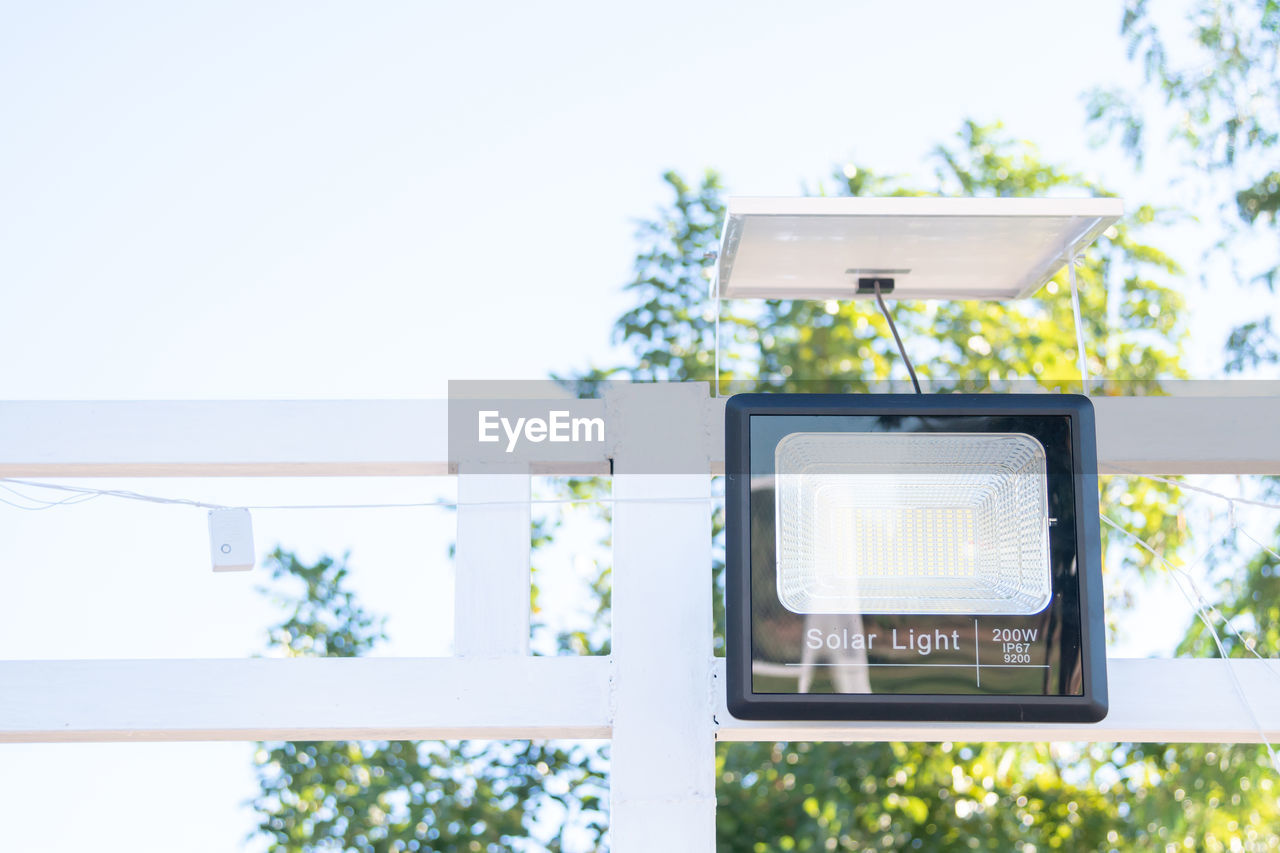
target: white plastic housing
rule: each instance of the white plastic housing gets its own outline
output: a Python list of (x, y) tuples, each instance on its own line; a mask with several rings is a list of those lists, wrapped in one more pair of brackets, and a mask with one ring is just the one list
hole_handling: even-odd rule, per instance
[(781, 439), (775, 452), (777, 593), (782, 604), (795, 613), (970, 614), (1029, 615), (1043, 610), (1052, 598), (1045, 448), (1033, 436), (1017, 433), (793, 433)]
[(1072, 254), (1079, 254), (1123, 215), (1123, 201), (1116, 198), (873, 198), (810, 197), (804, 198), (729, 198), (718, 260), (719, 294), (724, 298), (829, 299), (871, 298), (857, 291), (859, 277), (891, 277), (896, 284), (886, 299), (1009, 300), (1031, 296), (1058, 271)]
[(215, 572), (248, 571), (254, 569), (255, 559), (250, 510), (242, 508), (211, 509), (208, 514), (212, 567)]

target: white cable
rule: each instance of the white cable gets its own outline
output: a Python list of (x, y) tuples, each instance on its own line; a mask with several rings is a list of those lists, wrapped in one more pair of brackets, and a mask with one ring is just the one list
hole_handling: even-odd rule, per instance
[(1280, 562), (1280, 554), (1265, 545), (1254, 537), (1246, 530), (1240, 527), (1235, 528), (1265, 552)]
[(0, 502), (16, 508), (33, 511), (37, 511), (60, 506), (84, 503), (102, 496), (94, 494), (74, 494), (58, 500), (50, 501), (23, 493), (0, 482), (0, 488), (12, 495), (35, 506), (15, 503), (4, 498), (0, 498)]
[(1090, 379), (1085, 351), (1085, 340), (1077, 281), (1076, 266), (1077, 257), (1074, 248), (1068, 254), (1067, 260), (1073, 313), (1077, 342), (1078, 364), (1081, 377), (1082, 389), (1085, 395), (1090, 394)]
[(718, 261), (713, 274), (714, 328), (714, 361), (713, 365), (714, 375), (714, 388), (713, 397), (719, 398), (721, 396), (720, 389), (720, 321), (721, 317), (719, 267)]
[[(1228, 656), (1219, 634), (1209, 614), (1219, 612), (1205, 602), (1192, 576), (1166, 559), (1143, 540), (1106, 515), (1100, 515), (1101, 521), (1129, 538), (1174, 572), (1175, 585), (1194, 610), (1206, 627), (1225, 664), (1234, 689), (1267, 751), (1274, 769), (1280, 773), (1280, 758), (1266, 735), (1265, 730), (1245, 692), (1233, 665), (1233, 659)], [(1223, 620), (1228, 628), (1254, 656), (1266, 662), (1272, 672), (1280, 675), (1273, 667), (1270, 660), (1261, 656), (1236, 630), (1228, 620)], [(1196, 602), (1179, 581), (1179, 576), (1185, 579), (1204, 606)], [(1210, 552), (1207, 548), (1204, 557)]]
[[(0, 487), (20, 498), (40, 505), (28, 506), (0, 498), (0, 502), (18, 509), (33, 511), (81, 503), (101, 497), (110, 497), (154, 503), (182, 505), (208, 509), (229, 509), (233, 506), (180, 498), (173, 498), (122, 490), (107, 490), (11, 478), (0, 478)], [(627, 498), (599, 497), (485, 501), (458, 501), (440, 500), (419, 502), (343, 504), (278, 504), (237, 506), (233, 508), (261, 510), (448, 508), (454, 509), (470, 506), (499, 506), (652, 503), (706, 503), (724, 500), (720, 494), (706, 497), (661, 497)], [(1246, 503), (1280, 510), (1280, 505), (1230, 496), (1153, 475), (1138, 475), (1204, 493), (1228, 501), (1232, 530), (1241, 532), (1252, 542), (1271, 556), (1280, 559), (1280, 555), (1235, 523), (1233, 503)], [(1102, 521), (1125, 535), (1173, 571), (1182, 575), (1194, 586), (1194, 580), (1183, 568), (1174, 565), (1147, 543), (1105, 515), (1100, 515)], [(19, 492), (7, 484), (69, 492), (74, 494), (61, 500), (47, 501)], [(1254, 650), (1255, 645), (1241, 635), (1228, 623), (1233, 634), (1259, 659), (1269, 661)], [(1211, 545), (1192, 565), (1198, 565), (1215, 546)], [(1197, 595), (1207, 607), (1212, 607), (1196, 589)]]
[[(0, 498), (1, 503), (31, 511), (83, 502), (102, 496), (164, 504), (174, 504), (209, 509), (227, 509), (229, 506), (179, 498), (170, 498), (123, 490), (106, 490), (0, 477), (0, 485), (12, 494), (42, 506), (24, 506)], [(1174, 572), (1175, 584), (1207, 628), (1227, 667), (1233, 686), (1269, 755), (1275, 769), (1280, 773), (1280, 760), (1245, 693), (1210, 615), (1219, 612), (1204, 598), (1190, 573), (1172, 563), (1143, 540), (1106, 515), (1100, 515), (1101, 521), (1130, 539)], [(723, 498), (713, 495), (706, 497), (592, 498), (536, 499), (513, 501), (488, 501), (466, 502), (440, 500), (428, 502), (369, 504), (261, 505), (242, 507), (255, 510), (420, 508), (424, 507), (457, 508), (468, 506), (513, 506), (559, 504), (682, 503), (710, 503)], [(73, 496), (57, 501), (47, 501), (22, 494), (3, 483), (69, 492)], [(1249, 653), (1267, 664), (1268, 669), (1280, 676), (1271, 660), (1262, 656), (1256, 649), (1256, 643), (1244, 638), (1230, 621), (1223, 622)], [(1237, 525), (1231, 510), (1231, 531), (1239, 530), (1270, 555), (1279, 556)], [(1280, 506), (1232, 498), (1204, 489), (1197, 490), (1227, 500), (1229, 505), (1236, 501), (1280, 508)], [(1215, 542), (1192, 565), (1198, 564), (1212, 551)], [(1180, 578), (1190, 586), (1195, 598), (1183, 586)], [(1181, 486), (1185, 485), (1154, 476), (1155, 479)]]
[(73, 486), (7, 478), (0, 478), (0, 484), (9, 483), (76, 493), (77, 497), (52, 502), (40, 501), (48, 506), (26, 507), (4, 501), (19, 509), (37, 510), (68, 503), (78, 503), (102, 496), (164, 504), (177, 504), (209, 509), (291, 510), (378, 509), (423, 508), (429, 507), (452, 508), (475, 506), (512, 506), (562, 504), (676, 503), (714, 502), (723, 498), (715, 495), (706, 497), (566, 498), (484, 501), (452, 501), (444, 500), (396, 503), (272, 505), (241, 505), (231, 506), (179, 498), (171, 498), (120, 490), (102, 490)]
[[(1132, 540), (1141, 548), (1153, 556), (1169, 569), (1186, 580), (1205, 609), (1211, 613), (1219, 613), (1215, 606), (1209, 603), (1201, 592), (1193, 577), (1187, 570), (1172, 563), (1145, 541), (1105, 515), (1099, 515), (1102, 521)], [(1264, 662), (1270, 670), (1280, 677), (1280, 669), (1276, 669), (1274, 660), (1263, 656), (1256, 651), (1257, 642), (1245, 637), (1224, 616), (1224, 623), (1230, 631), (1254, 657)], [(1191, 563), (1192, 568), (1199, 565), (1226, 536), (1215, 541), (1195, 560)], [(1248, 533), (1239, 528), (1232, 528), (1233, 531), (1238, 529), (1251, 539)]]
[(1255, 506), (1268, 509), (1280, 509), (1280, 503), (1263, 501), (1237, 496), (1231, 496), (1185, 482), (1177, 481), (1156, 475), (1145, 474), (1118, 467), (1114, 470), (1120, 471), (1122, 475), (1142, 477), (1221, 499), (1231, 504), (1241, 504)]
[(231, 507), (223, 505), (203, 502), (180, 498), (169, 498), (121, 490), (105, 490), (8, 478), (0, 478), (0, 483), (7, 483), (76, 493), (82, 495), (105, 496), (156, 503), (169, 504), (183, 504), (208, 509), (226, 509)]
[[(24, 507), (1, 500), (17, 508), (36, 510), (63, 505), (72, 505), (105, 496), (161, 503), (177, 503), (212, 509), (231, 508), (223, 505), (178, 498), (169, 498), (120, 490), (105, 490), (10, 478), (0, 478), (0, 487), (21, 498), (42, 504), (38, 507)], [(1263, 501), (1239, 496), (1228, 495), (1185, 482), (1149, 474), (1117, 468), (1120, 473), (1113, 476), (1134, 476), (1148, 479), (1218, 498), (1232, 504), (1250, 505), (1267, 509), (1280, 510), (1280, 503)], [(311, 505), (269, 505), (242, 507), (252, 509), (348, 509), (407, 508), (436, 506), (457, 507), (457, 502), (437, 502)], [(16, 491), (3, 484), (11, 484), (73, 492), (83, 497), (71, 497), (57, 501), (45, 501)], [(547, 499), (544, 503), (603, 502), (613, 499)], [(621, 499), (626, 500), (646, 501), (651, 499)], [(697, 498), (669, 500), (703, 500)], [(652, 500), (662, 501), (669, 499), (657, 498)]]
[[(1177, 481), (1160, 476), (1133, 472), (1132, 476), (1139, 476), (1220, 499), (1227, 503), (1230, 532), (1239, 532), (1273, 558), (1280, 560), (1280, 554), (1263, 543), (1238, 523), (1235, 511), (1235, 504), (1243, 504), (1268, 509), (1280, 509), (1280, 503), (1261, 501), (1237, 495), (1228, 495), (1181, 481)], [(1192, 577), (1160, 555), (1147, 543), (1103, 515), (1103, 521), (1137, 542), (1141, 547), (1174, 571), (1183, 573), (1192, 586), (1197, 596), (1206, 607), (1216, 610), (1200, 592)], [(1255, 657), (1266, 662), (1271, 669), (1280, 675), (1280, 671), (1275, 670), (1273, 660), (1262, 656), (1255, 649), (1256, 642), (1243, 637), (1228, 620), (1227, 627)], [(1224, 537), (1223, 536), (1192, 564), (1198, 564)]]
[(1238, 698), (1245, 709), (1267, 752), (1274, 770), (1280, 773), (1280, 757), (1269, 740), (1252, 704), (1249, 700), (1235, 672), (1232, 660), (1227, 654), (1220, 637), (1207, 613), (1195, 603), (1175, 575), (1175, 585), (1208, 629), (1220, 655), (1226, 664), (1233, 686)]
[(69, 505), (83, 502), (89, 498), (82, 500), (74, 499), (70, 499), (63, 501), (51, 502), (47, 502), (37, 506), (33, 506), (17, 503), (0, 496), (0, 503), (14, 508), (29, 511), (40, 511), (63, 505)]
[(437, 501), (413, 503), (371, 504), (295, 505), (249, 505), (241, 508), (255, 510), (364, 509), (405, 508), (421, 508), (425, 507), (454, 508), (481, 506), (502, 506), (596, 504), (641, 503), (703, 503), (718, 500), (718, 496), (703, 497), (587, 498), (543, 499), (482, 501)]

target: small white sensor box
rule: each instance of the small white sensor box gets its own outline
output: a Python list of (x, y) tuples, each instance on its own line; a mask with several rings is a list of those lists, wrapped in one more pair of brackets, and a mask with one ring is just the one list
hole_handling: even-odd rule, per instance
[(251, 517), (248, 509), (239, 508), (209, 510), (209, 527), (212, 567), (215, 572), (248, 571), (253, 569), (255, 561)]

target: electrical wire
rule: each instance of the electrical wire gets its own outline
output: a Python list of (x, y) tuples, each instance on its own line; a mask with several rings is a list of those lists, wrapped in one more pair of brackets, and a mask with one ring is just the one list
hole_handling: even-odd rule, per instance
[[(586, 498), (562, 498), (494, 501), (453, 501), (441, 500), (422, 502), (359, 504), (255, 505), (238, 507), (180, 498), (172, 498), (124, 490), (107, 490), (10, 478), (0, 478), (0, 487), (14, 496), (35, 506), (24, 505), (0, 498), (0, 502), (16, 508), (33, 511), (80, 503), (102, 497), (202, 508), (211, 510), (237, 508), (257, 510), (367, 509), (416, 508), (430, 507), (455, 509), (472, 506), (506, 506), (647, 503), (710, 503), (724, 499), (719, 494), (704, 497)], [(1185, 568), (1175, 565), (1146, 542), (1106, 515), (1100, 515), (1101, 521), (1128, 538), (1172, 571), (1175, 585), (1206, 627), (1226, 666), (1233, 686), (1276, 770), (1280, 772), (1280, 760), (1246, 694), (1214, 623), (1214, 617), (1221, 614), (1202, 594), (1192, 575)], [(1249, 503), (1280, 509), (1278, 505), (1225, 496), (1206, 489), (1192, 488), (1227, 501), (1232, 532), (1239, 531), (1273, 557), (1280, 556), (1235, 523), (1234, 502)], [(1280, 677), (1273, 661), (1257, 652), (1256, 641), (1243, 636), (1229, 620), (1223, 619), (1224, 625), (1255, 658), (1263, 661), (1272, 673)], [(72, 493), (68, 497), (57, 500), (45, 500), (13, 489), (13, 485)], [(1199, 565), (1220, 542), (1220, 537), (1192, 565)], [(1186, 485), (1150, 475), (1154, 479), (1182, 486)], [(877, 288), (877, 298), (883, 310), (884, 306)]]
[[(122, 490), (105, 490), (9, 478), (0, 478), (0, 483), (10, 484), (68, 492), (84, 496), (83, 501), (98, 497), (109, 497), (164, 504), (179, 504), (208, 509), (227, 509), (227, 506), (181, 498), (170, 498)], [(62, 501), (46, 501), (15, 493), (33, 502), (37, 501), (47, 506), (33, 507), (29, 509), (42, 509), (61, 504), (83, 502), (72, 498)], [(13, 494), (13, 489), (7, 489)]]
[(713, 368), (714, 372), (713, 397), (717, 398), (721, 397), (720, 368), (720, 339), (721, 309), (719, 267), (718, 262), (713, 269), (712, 294), (714, 305), (714, 351)]
[(1245, 529), (1237, 526), (1235, 529), (1273, 558), (1280, 562), (1280, 554), (1273, 550), (1269, 547), (1253, 536)]
[(1082, 389), (1085, 395), (1089, 395), (1091, 383), (1085, 351), (1085, 345), (1084, 332), (1077, 280), (1076, 267), (1077, 257), (1073, 248), (1068, 254), (1067, 259), (1071, 297), (1077, 343), (1078, 366), (1081, 375)]
[(882, 297), (879, 279), (873, 279), (875, 297), (884, 316), (887, 320), (900, 354), (912, 381), (916, 394), (922, 394), (921, 387), (911, 362), (906, 352), (901, 338), (891, 315)]
[[(711, 286), (711, 293), (714, 305), (713, 309), (714, 317), (713, 325), (714, 329), (713, 360), (714, 379), (713, 384), (713, 397), (721, 397), (720, 362), (720, 346), (721, 309), (720, 284), (717, 266)], [(873, 284), (875, 291), (875, 297), (884, 316), (888, 323), (915, 390), (918, 395), (923, 393), (916, 373), (891, 315), (882, 297), (880, 284), (877, 279)]]
[[(1099, 514), (1103, 523), (1129, 538), (1174, 572), (1173, 577), (1175, 585), (1206, 627), (1225, 664), (1234, 689), (1267, 752), (1273, 768), (1280, 773), (1280, 760), (1241, 684), (1210, 614), (1220, 613), (1204, 597), (1191, 574), (1171, 562), (1146, 542), (1106, 515)], [(1076, 267), (1077, 257), (1074, 247), (1067, 253), (1067, 265), (1077, 346), (1077, 359), (1084, 395), (1091, 391)], [(1161, 482), (1209, 495), (1226, 501), (1232, 532), (1238, 531), (1273, 557), (1280, 558), (1276, 552), (1264, 545), (1236, 523), (1235, 507), (1237, 503), (1280, 510), (1280, 504), (1224, 495), (1205, 488), (1153, 475), (1139, 475)], [(1264, 661), (1269, 671), (1280, 676), (1272, 661), (1258, 653), (1255, 642), (1242, 636), (1231, 621), (1223, 619), (1227, 628), (1255, 658)], [(1211, 553), (1214, 546), (1210, 546), (1196, 562), (1197, 564)], [(1183, 586), (1183, 580), (1190, 587), (1191, 593)]]
[(253, 510), (370, 509), (435, 507), (452, 509), (481, 506), (490, 507), (512, 507), (532, 505), (571, 505), (639, 503), (705, 503), (719, 500), (718, 496), (703, 497), (583, 498), (508, 500), (486, 501), (450, 501), (446, 500), (412, 503), (371, 504), (283, 505), (249, 505), (240, 508)]
[[(1100, 514), (1102, 522), (1133, 541), (1142, 550), (1147, 552), (1175, 574), (1175, 580), (1180, 576), (1190, 587), (1206, 612), (1211, 615), (1220, 613), (1215, 606), (1209, 603), (1201, 591), (1187, 568), (1175, 565), (1146, 542), (1109, 517)], [(1256, 651), (1256, 641), (1241, 634), (1229, 620), (1224, 619), (1224, 623), (1230, 631), (1254, 657), (1264, 662), (1271, 671), (1280, 677), (1280, 669), (1276, 669), (1273, 659), (1264, 657)], [(1204, 561), (1214, 549), (1226, 539), (1226, 534), (1213, 542), (1190, 566), (1194, 568)], [(1247, 532), (1233, 524), (1230, 532), (1240, 532), (1253, 539)]]
[(1137, 476), (1218, 498), (1227, 502), (1229, 506), (1235, 504), (1255, 506), (1263, 508), (1280, 510), (1280, 503), (1264, 501), (1237, 496), (1231, 496), (1185, 482), (1174, 480), (1156, 475), (1146, 474), (1116, 466), (1115, 470), (1120, 472), (1119, 476)]
[[(1211, 616), (1219, 613), (1215, 607), (1207, 602), (1189, 572), (1171, 562), (1143, 540), (1106, 515), (1099, 515), (1102, 522), (1130, 539), (1172, 571), (1175, 585), (1206, 627), (1225, 664), (1234, 689), (1267, 752), (1274, 769), (1280, 773), (1280, 757), (1267, 737), (1265, 730), (1245, 692)], [(1223, 619), (1227, 629), (1244, 645), (1245, 649), (1267, 665), (1268, 670), (1280, 677), (1271, 660), (1260, 655), (1255, 648), (1256, 643), (1243, 637), (1228, 620)], [(1183, 587), (1180, 577), (1190, 586), (1195, 598)], [(1196, 562), (1200, 562), (1213, 549), (1211, 545)], [(1233, 523), (1232, 530), (1238, 529)]]
[(74, 494), (58, 500), (50, 501), (23, 493), (0, 482), (0, 488), (14, 497), (27, 503), (16, 503), (0, 496), (0, 503), (16, 508), (33, 511), (43, 510), (61, 506), (72, 505), (93, 500), (102, 496), (94, 494)]
[[(2, 502), (19, 509), (34, 510), (46, 509), (54, 506), (79, 503), (99, 497), (110, 497), (161, 504), (175, 504), (207, 509), (292, 510), (347, 510), (370, 509), (443, 508), (455, 509), (463, 507), (482, 506), (494, 507), (536, 505), (682, 503), (707, 503), (722, 500), (722, 496), (714, 495), (706, 497), (565, 498), (483, 501), (455, 501), (443, 500), (395, 503), (226, 505), (180, 498), (172, 498), (122, 490), (107, 490), (0, 477), (0, 487), (39, 506), (23, 506), (0, 498)], [(75, 493), (72, 497), (57, 501), (47, 501), (20, 493), (2, 484), (12, 484)]]

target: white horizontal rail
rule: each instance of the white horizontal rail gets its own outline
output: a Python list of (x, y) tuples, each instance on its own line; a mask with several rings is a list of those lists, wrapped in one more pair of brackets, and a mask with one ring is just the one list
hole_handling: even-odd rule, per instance
[(99, 476), (341, 476), (438, 475), (447, 473), (447, 403), (441, 400), (373, 401), (110, 401), (0, 402), (0, 476), (94, 477)]
[(0, 742), (38, 742), (520, 738), (606, 738), (610, 732), (611, 661), (606, 658), (323, 658), (207, 660), (0, 661)]
[[(447, 403), (441, 400), (383, 401), (0, 402), (0, 477), (175, 476), (345, 476), (438, 475), (448, 473)], [(1280, 397), (1104, 397), (1096, 399), (1099, 464), (1104, 473), (1180, 474), (1211, 473), (1280, 474), (1280, 442), (1275, 441), (1275, 424), (1280, 423)], [(596, 444), (583, 446), (575, 463), (555, 458), (533, 472), (565, 470), (591, 473), (608, 472), (608, 452)], [(711, 470), (723, 471), (723, 398), (706, 400), (712, 440)]]
[(1185, 474), (1280, 474), (1280, 442), (1276, 442), (1276, 428), (1280, 421), (1280, 397), (1203, 397), (1100, 397), (1095, 399), (1099, 465), (1102, 473)]
[(1094, 724), (889, 722), (857, 722), (853, 723), (740, 721), (731, 717), (725, 708), (724, 670), (722, 661), (715, 668), (713, 695), (717, 703), (718, 739), (724, 741), (974, 741), (1041, 742), (1058, 741), (1192, 743), (1260, 743), (1261, 732), (1240, 700), (1230, 677), (1233, 670), (1269, 741), (1280, 742), (1280, 660), (1234, 659), (1227, 663), (1220, 659), (1117, 659), (1108, 661), (1110, 709), (1106, 719)]
[[(612, 733), (612, 660), (600, 657), (553, 658), (309, 659), (82, 661), (0, 661), (0, 742), (54, 742), (372, 739), (549, 738), (607, 738)], [(732, 718), (724, 708), (723, 662), (715, 664), (710, 705), (721, 741), (1033, 741), (1259, 742), (1259, 731), (1238, 697), (1223, 660), (1118, 659), (1108, 663), (1112, 707), (1106, 720), (1095, 724), (1063, 724), (745, 721)], [(1269, 740), (1280, 742), (1280, 661), (1233, 660), (1231, 664)]]

